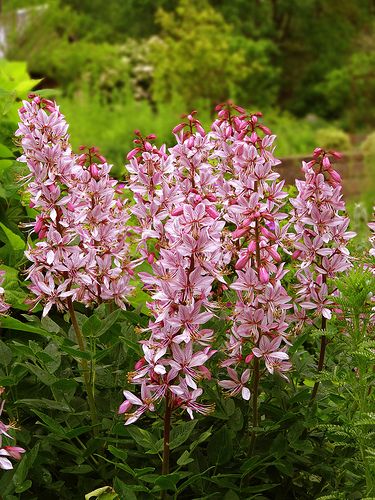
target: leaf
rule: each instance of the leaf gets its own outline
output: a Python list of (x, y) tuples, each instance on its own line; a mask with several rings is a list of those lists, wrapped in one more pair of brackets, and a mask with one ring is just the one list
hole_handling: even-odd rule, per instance
[(233, 453), (233, 432), (229, 430), (225, 425), (220, 430), (215, 433), (209, 443), (207, 448), (208, 456), (211, 462), (220, 465), (227, 463), (231, 460)]
[(4, 144), (0, 144), (0, 158), (13, 158), (14, 156), (13, 152), (6, 146)]
[(8, 241), (14, 251), (20, 250), (24, 250), (26, 246), (25, 241), (18, 235), (14, 233), (6, 226), (2, 223), (0, 221), (0, 226), (2, 229), (7, 239), (8, 240), (3, 240), (6, 244)]
[(118, 493), (119, 494), (121, 499), (126, 500), (137, 500), (137, 497), (135, 493), (122, 481), (117, 477), (116, 478), (115, 476), (113, 485), (115, 489), (116, 493)]
[(32, 481), (30, 480), (26, 480), (24, 483), (15, 488), (15, 492), (18, 493), (22, 493), (28, 490), (32, 485)]
[(85, 337), (96, 336), (97, 336), (97, 332), (98, 332), (101, 325), (101, 319), (97, 317), (98, 316), (94, 314), (90, 317), (83, 323), (82, 328), (82, 332)]
[(197, 424), (197, 420), (191, 420), (193, 421), (186, 422), (176, 426), (172, 427), (170, 439), (170, 449), (172, 450), (183, 444), (187, 440)]
[(82, 474), (86, 474), (92, 472), (93, 470), (91, 466), (87, 464), (78, 464), (76, 465), (71, 467), (67, 467), (60, 470), (64, 473), (74, 474), (78, 474), (78, 475)]
[(0, 341), (0, 363), (4, 366), (8, 366), (10, 363), (12, 359), (12, 352), (10, 348), (1, 340)]
[(65, 429), (58, 423), (52, 418), (47, 415), (46, 415), (38, 410), (33, 409), (32, 411), (34, 412), (50, 431), (62, 437), (66, 436), (65, 435)]
[(39, 442), (32, 449), (26, 452), (21, 461), (17, 467), (13, 476), (13, 483), (16, 488), (21, 487), (24, 483), (26, 479), (29, 470), (32, 466), (38, 454), (39, 448)]
[(119, 458), (124, 461), (126, 461), (128, 457), (128, 454), (126, 450), (121, 450), (111, 445), (108, 446), (108, 451), (114, 455), (115, 457)]
[(67, 404), (62, 401), (56, 401), (50, 400), (43, 398), (39, 399), (19, 399), (14, 403), (17, 405), (23, 405), (40, 408), (40, 407), (50, 409), (69, 412), (72, 410)]
[(155, 454), (159, 453), (162, 449), (162, 445), (157, 447), (157, 443), (155, 438), (151, 434), (151, 433), (144, 429), (134, 426), (128, 426), (128, 432), (138, 445), (146, 449), (148, 453)]
[(118, 309), (112, 313), (103, 320), (99, 318), (94, 314), (84, 323), (82, 327), (82, 331), (85, 336), (92, 336), (99, 337), (108, 331), (118, 319), (122, 311)]
[(159, 486), (161, 490), (171, 490), (176, 491), (177, 482), (185, 477), (186, 477), (187, 473), (180, 473), (177, 472), (166, 475), (162, 475), (158, 477), (155, 481), (155, 485)]
[(33, 363), (26, 362), (24, 364), (28, 369), (31, 373), (32, 373), (44, 384), (48, 386), (50, 386), (58, 380), (55, 376), (49, 373), (35, 365), (31, 364)]
[(185, 450), (182, 454), (177, 461), (177, 463), (179, 466), (183, 466), (188, 464), (194, 461), (195, 460), (190, 457), (190, 454), (188, 450)]
[(0, 319), (0, 323), (3, 328), (25, 332), (34, 333), (49, 337), (51, 335), (41, 328), (33, 325), (29, 323), (24, 323), (16, 319), (9, 316), (5, 316)]

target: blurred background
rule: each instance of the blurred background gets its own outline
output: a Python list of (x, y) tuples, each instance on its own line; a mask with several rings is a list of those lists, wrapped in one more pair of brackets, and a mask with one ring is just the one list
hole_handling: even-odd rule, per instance
[[(3, 114), (12, 122), (8, 91), (18, 98), (34, 87), (57, 99), (69, 122), (73, 145), (97, 145), (115, 168), (115, 172), (121, 172), (126, 152), (132, 147), (133, 130), (137, 128), (146, 133), (156, 133), (159, 141), (171, 144), (171, 131), (182, 113), (197, 109), (203, 123), (208, 124), (216, 104), (229, 98), (252, 111), (263, 111), (265, 122), (278, 137), (277, 155), (285, 160), (290, 179), (299, 168), (298, 156), (306, 157), (317, 145), (346, 152), (343, 164), (346, 191), (353, 197), (366, 199), (369, 206), (374, 197), (369, 181), (374, 177), (372, 167), (375, 154), (375, 0), (0, 0), (0, 89), (6, 89), (0, 95), (3, 100)], [(0, 129), (4, 137), (8, 133), (4, 119)]]

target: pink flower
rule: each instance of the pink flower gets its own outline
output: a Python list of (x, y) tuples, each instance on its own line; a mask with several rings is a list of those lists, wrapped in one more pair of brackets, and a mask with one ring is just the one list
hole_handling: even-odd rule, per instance
[(250, 376), (250, 370), (246, 369), (242, 374), (240, 379), (239, 379), (236, 371), (232, 368), (228, 367), (227, 370), (229, 377), (230, 375), (230, 380), (222, 380), (218, 382), (220, 386), (227, 390), (229, 396), (234, 396), (240, 393), (243, 399), (248, 400), (250, 399), (250, 391), (246, 385), (249, 380)]
[(277, 350), (280, 346), (281, 342), (281, 337), (276, 337), (275, 339), (271, 340), (265, 336), (262, 336), (259, 343), (259, 347), (252, 348), (252, 351), (256, 357), (264, 359), (267, 370), (272, 374), (274, 373), (274, 369), (275, 363), (279, 363), (281, 361), (288, 360), (289, 358), (288, 354), (282, 350)]

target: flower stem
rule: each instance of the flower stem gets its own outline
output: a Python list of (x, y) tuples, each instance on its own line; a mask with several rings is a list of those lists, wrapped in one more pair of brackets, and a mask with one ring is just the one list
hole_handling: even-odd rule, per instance
[[(318, 364), (318, 368), (317, 369), (319, 374), (323, 369), (324, 365), (324, 363), (325, 354), (327, 343), (327, 339), (325, 335), (324, 334), (321, 338), (320, 352)], [(319, 385), (319, 380), (317, 380), (314, 385), (310, 401), (310, 406), (314, 401), (315, 399), (318, 391)], [(326, 325), (327, 321), (325, 317), (322, 317), (322, 325), (321, 329), (326, 331)]]
[(250, 456), (253, 454), (255, 446), (256, 436), (256, 429), (259, 425), (258, 399), (259, 385), (260, 374), (259, 365), (259, 359), (254, 357), (254, 371), (253, 375), (252, 398), (252, 430), (250, 442)]
[[(169, 474), (170, 464), (170, 438), (171, 424), (172, 408), (170, 399), (170, 395), (168, 392), (165, 398), (165, 402), (166, 408), (165, 406), (164, 425), (164, 440), (163, 449), (162, 470), (162, 474), (165, 475)], [(165, 500), (169, 497), (166, 491), (162, 491), (162, 499)]]
[[(98, 431), (97, 424), (98, 424), (96, 408), (95, 403), (92, 386), (90, 382), (89, 371), (88, 363), (86, 359), (82, 358), (80, 362), (82, 369), (85, 387), (86, 392), (89, 406), (94, 435), (98, 435)], [(79, 348), (82, 353), (86, 352), (85, 348), (85, 344), (83, 335), (79, 326), (73, 305), (72, 301), (69, 297), (68, 301), (68, 308), (70, 316), (75, 333)]]
[[(259, 388), (260, 372), (259, 360), (256, 356), (254, 359), (253, 386), (252, 384), (252, 431), (250, 441), (250, 456), (253, 454), (255, 446), (256, 438), (256, 429), (259, 424), (258, 399)], [(256, 261), (258, 274), (261, 264), (260, 249), (259, 238), (260, 240), (259, 227), (259, 222), (256, 218), (255, 225), (255, 230), (256, 252)]]
[(163, 453), (162, 474), (164, 475), (169, 474), (170, 454), (170, 440), (171, 420), (172, 410), (170, 402), (170, 396), (171, 395), (167, 394), (165, 399), (166, 407), (164, 419), (164, 438)]

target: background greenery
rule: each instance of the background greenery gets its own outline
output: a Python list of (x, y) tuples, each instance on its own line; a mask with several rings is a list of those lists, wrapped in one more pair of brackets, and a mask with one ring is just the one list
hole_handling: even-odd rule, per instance
[[(6, 416), (18, 423), (17, 442), (28, 451), (14, 471), (1, 473), (0, 495), (4, 500), (57, 498), (77, 500), (96, 488), (102, 489), (92, 496), (102, 500), (159, 498), (166, 489), (172, 498), (200, 499), (359, 500), (375, 494), (374, 374), (374, 329), (369, 323), (374, 279), (368, 274), (355, 271), (337, 284), (342, 292), (342, 315), (330, 323), (327, 366), (321, 377), (318, 404), (308, 407), (321, 332), (313, 328), (302, 331), (290, 351), (294, 367), (290, 385), (273, 376), (263, 380), (260, 408), (262, 419), (255, 455), (248, 457), (248, 403), (224, 398), (213, 381), (206, 384), (207, 401), (217, 404), (214, 414), (190, 422), (186, 416), (173, 422), (172, 449), (173, 472), (167, 477), (159, 477), (162, 422), (155, 416), (145, 416), (139, 424), (126, 427), (116, 413), (129, 369), (140, 356), (139, 329), (148, 322), (143, 296), (127, 312), (79, 309), (78, 317), (88, 343), (87, 360), (95, 377), (96, 400), (102, 419), (98, 433), (91, 428), (78, 364), (83, 355), (77, 348), (68, 317), (53, 312), (48, 318), (27, 314), (25, 277), (25, 232), (19, 227), (33, 215), (20, 190), (19, 179), (24, 173), (22, 165), (15, 161), (20, 152), (13, 138), (21, 99), (33, 88), (57, 98), (70, 123), (73, 145), (98, 145), (121, 176), (134, 129), (157, 134), (160, 141), (171, 142), (171, 130), (182, 113), (197, 107), (202, 122), (208, 124), (215, 104), (230, 97), (249, 110), (261, 109), (278, 138), (278, 156), (309, 153), (316, 145), (365, 152), (370, 166), (375, 156), (374, 66), (375, 42), (375, 5), (369, 0), (180, 0), (7, 0), (2, 3), (2, 23), (7, 33), (7, 60), (0, 61), (0, 267), (6, 270), (6, 300), (12, 304), (12, 317), (3, 318), (0, 342), (0, 386), (6, 387)], [(367, 251), (366, 208), (351, 201), (352, 226), (360, 235), (350, 246), (359, 267)], [(220, 318), (211, 324), (220, 340), (227, 328), (225, 305)], [(25, 11), (15, 10), (42, 4), (46, 7)], [(223, 304), (232, 298), (224, 295)]]
[[(282, 156), (309, 152), (326, 131), (340, 149), (347, 149), (357, 145), (375, 128), (374, 91), (375, 43), (375, 8), (372, 0), (230, 0), (45, 0), (8, 0), (3, 3), (2, 23), (7, 27), (7, 59), (26, 61), (31, 77), (43, 79), (37, 88), (53, 88), (70, 123), (74, 145), (95, 143), (100, 146), (119, 171), (124, 161), (124, 153), (131, 145), (132, 130), (136, 128), (148, 133), (156, 132), (161, 141), (171, 142), (171, 128), (178, 120), (179, 114), (198, 107), (203, 122), (207, 122), (215, 104), (230, 98), (247, 109), (261, 109), (279, 136), (278, 154)], [(29, 6), (27, 12), (19, 10)]]

